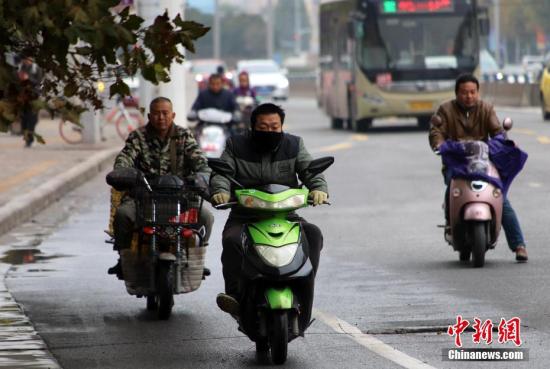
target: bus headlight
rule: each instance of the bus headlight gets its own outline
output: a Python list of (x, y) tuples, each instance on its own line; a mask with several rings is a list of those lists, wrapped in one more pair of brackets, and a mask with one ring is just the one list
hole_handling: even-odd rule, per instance
[(261, 258), (268, 264), (274, 267), (282, 267), (290, 264), (294, 257), (297, 251), (298, 247), (298, 243), (294, 243), (279, 247), (263, 245), (258, 244), (254, 246)]

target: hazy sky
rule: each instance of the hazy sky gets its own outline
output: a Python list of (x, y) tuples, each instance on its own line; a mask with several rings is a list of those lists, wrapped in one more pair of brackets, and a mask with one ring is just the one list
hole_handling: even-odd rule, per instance
[(186, 0), (187, 6), (197, 8), (205, 12), (213, 13), (214, 7), (214, 0)]

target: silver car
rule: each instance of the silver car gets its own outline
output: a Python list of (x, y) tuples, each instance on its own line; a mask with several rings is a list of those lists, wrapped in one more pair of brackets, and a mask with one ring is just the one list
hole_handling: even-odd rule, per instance
[(265, 98), (272, 98), (275, 100), (287, 100), (289, 93), (289, 82), (285, 74), (286, 74), (285, 70), (280, 68), (278, 64), (272, 60), (266, 59), (259, 59), (255, 60), (242, 60), (237, 63), (237, 77), (240, 72), (245, 71), (249, 74), (250, 85), (255, 90), (257, 95), (260, 99)]

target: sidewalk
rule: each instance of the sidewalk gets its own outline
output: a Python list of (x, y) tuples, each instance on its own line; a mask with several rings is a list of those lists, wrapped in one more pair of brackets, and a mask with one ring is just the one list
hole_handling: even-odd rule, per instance
[[(46, 141), (45, 145), (34, 143), (31, 148), (25, 148), (22, 137), (0, 132), (0, 234), (5, 234), (14, 227), (27, 221), (50, 204), (63, 198), (64, 194), (75, 188), (105, 168), (111, 166), (115, 155), (123, 146), (123, 142), (116, 134), (113, 126), (105, 127), (106, 141), (96, 144), (84, 144), (70, 145), (63, 142), (58, 132), (58, 121), (45, 118), (40, 120), (36, 130)], [(0, 262), (0, 368), (60, 368), (58, 364), (48, 351), (46, 345), (36, 332), (19, 305), (14, 300), (4, 284), (4, 279), (11, 266)], [(6, 250), (0, 249), (0, 256)]]

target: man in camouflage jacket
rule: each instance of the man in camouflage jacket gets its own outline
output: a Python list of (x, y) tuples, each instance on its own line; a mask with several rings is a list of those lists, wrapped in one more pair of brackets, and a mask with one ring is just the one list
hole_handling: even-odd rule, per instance
[[(312, 159), (305, 146), (302, 138), (283, 132), (282, 127), (284, 121), (285, 113), (279, 106), (269, 103), (258, 105), (251, 115), (251, 130), (248, 134), (229, 138), (224, 152), (221, 157), (233, 170), (233, 178), (246, 187), (254, 187), (264, 184), (278, 184), (294, 187), (298, 187), (298, 178), (310, 191), (310, 196), (314, 206), (325, 203), (328, 197), (327, 182), (322, 174), (310, 175), (306, 170)], [(239, 283), (242, 260), (241, 232), (243, 225), (251, 220), (247, 214), (236, 208), (231, 211), (222, 235), (222, 268), (225, 281), (225, 293), (220, 293), (217, 297), (217, 304), (224, 311), (238, 316), (240, 293)], [(309, 256), (315, 273), (317, 269), (323, 244), (323, 237), (320, 228), (291, 213), (289, 220), (301, 222), (309, 245)], [(228, 203), (233, 189), (229, 181), (223, 176), (213, 173), (210, 184), (213, 204)], [(300, 323), (304, 328), (308, 323), (311, 313), (311, 305), (303, 307)], [(313, 287), (303, 289), (302, 293), (313, 293)], [(313, 302), (313, 296), (305, 296), (303, 301)]]
[[(150, 104), (149, 121), (147, 125), (131, 133), (126, 141), (125, 146), (115, 159), (114, 168), (137, 168), (149, 179), (166, 174), (174, 174), (182, 178), (198, 173), (208, 175), (210, 171), (205, 158), (190, 130), (174, 124), (175, 114), (172, 110), (172, 104), (169, 99), (162, 97), (156, 97)], [(130, 196), (125, 196), (116, 211), (113, 224), (115, 243), (115, 249), (119, 251), (130, 247), (136, 216), (136, 203)], [(200, 216), (200, 223), (206, 227), (206, 235), (204, 241), (207, 242), (210, 235), (213, 222), (213, 215), (203, 207)], [(109, 269), (109, 274), (116, 274), (121, 277), (120, 259), (116, 266)], [(171, 157), (175, 157), (175, 165), (171, 161)], [(175, 173), (171, 170), (174, 165)], [(175, 149), (175, 154), (171, 154)]]

